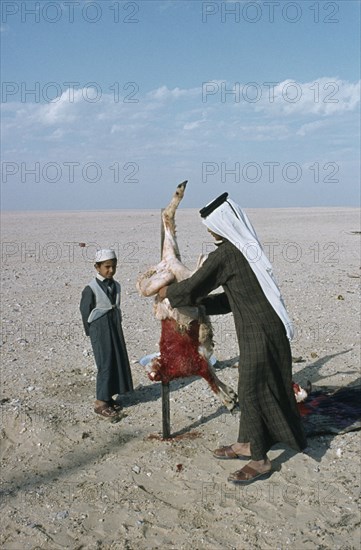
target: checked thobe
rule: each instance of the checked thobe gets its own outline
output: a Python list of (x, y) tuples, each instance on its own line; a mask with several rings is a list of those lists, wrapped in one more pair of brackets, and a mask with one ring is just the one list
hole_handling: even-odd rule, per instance
[[(266, 297), (256, 277), (247, 260), (237, 247), (225, 239), (209, 256), (201, 268), (188, 279), (171, 285), (167, 288), (167, 296), (173, 308), (195, 305), (205, 305), (207, 315), (215, 315), (232, 312), (240, 350), (238, 394), (241, 412), (238, 441), (242, 443), (250, 443), (252, 460), (263, 460), (270, 447), (277, 443), (283, 443), (296, 450), (302, 450), (307, 444), (292, 387), (292, 363), (290, 346), (284, 325)], [(209, 295), (209, 292), (223, 286), (224, 293)]]

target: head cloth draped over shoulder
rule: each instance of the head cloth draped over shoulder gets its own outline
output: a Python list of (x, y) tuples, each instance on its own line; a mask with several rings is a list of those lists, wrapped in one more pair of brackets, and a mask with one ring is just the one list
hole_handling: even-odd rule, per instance
[(117, 258), (114, 250), (108, 249), (101, 249), (96, 252), (95, 258), (95, 262), (97, 263), (102, 262), (113, 259), (117, 260)]
[(228, 198), (228, 193), (224, 193), (200, 210), (200, 214), (203, 222), (208, 229), (226, 239), (239, 249), (248, 262), (257, 278), (266, 297), (280, 318), (284, 325), (289, 339), (293, 339), (294, 333), (293, 324), (288, 315), (280, 291), (273, 274), (272, 266), (267, 257), (257, 236), (256, 232), (246, 214), (234, 201)]

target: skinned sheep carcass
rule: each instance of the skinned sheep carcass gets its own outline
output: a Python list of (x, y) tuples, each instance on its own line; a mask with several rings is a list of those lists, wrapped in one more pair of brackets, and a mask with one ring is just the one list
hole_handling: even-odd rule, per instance
[[(140, 294), (147, 297), (155, 296), (154, 310), (156, 318), (161, 321), (160, 354), (153, 358), (147, 366), (148, 377), (152, 380), (166, 383), (173, 379), (194, 376), (203, 377), (229, 411), (236, 411), (238, 402), (237, 394), (217, 377), (211, 362), (213, 351), (213, 334), (211, 322), (201, 307), (172, 308), (168, 299), (160, 301), (157, 294), (160, 289), (174, 281), (178, 282), (190, 277), (194, 273), (182, 263), (176, 238), (175, 213), (184, 195), (187, 181), (179, 184), (169, 204), (162, 212), (162, 220), (164, 228), (164, 238), (161, 262), (149, 269), (138, 278), (137, 287)], [(205, 259), (201, 257), (196, 268), (197, 270)]]

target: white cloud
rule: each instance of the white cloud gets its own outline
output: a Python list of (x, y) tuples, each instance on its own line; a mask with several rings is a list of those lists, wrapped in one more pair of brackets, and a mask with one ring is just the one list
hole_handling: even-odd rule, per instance
[(319, 120), (309, 123), (303, 124), (300, 128), (296, 133), (298, 135), (303, 137), (307, 135), (311, 134), (322, 128), (329, 126), (329, 125), (328, 121), (324, 120)]
[(252, 141), (284, 140), (290, 136), (290, 132), (286, 125), (280, 124), (269, 124), (267, 125), (256, 125), (242, 126), (239, 128), (242, 139)]
[(56, 101), (49, 103), (39, 105), (38, 114), (40, 120), (45, 124), (51, 125), (55, 124), (72, 122), (76, 120), (77, 116), (77, 111), (76, 104), (82, 102), (82, 90), (74, 90), (70, 96), (68, 89), (62, 93)]
[(48, 137), (47, 140), (50, 141), (59, 141), (63, 139), (66, 135), (66, 131), (64, 129), (58, 128), (52, 132)]
[(199, 128), (202, 124), (206, 122), (204, 118), (202, 119), (201, 119), (190, 122), (184, 124), (183, 129), (187, 131), (189, 130), (193, 130)]
[(146, 96), (150, 99), (161, 100), (177, 100), (181, 98), (185, 98), (194, 97), (201, 94), (201, 88), (182, 89), (177, 87), (173, 89), (170, 89), (166, 86), (162, 86), (158, 88), (149, 92)]
[[(324, 78), (313, 82), (300, 84), (303, 94), (297, 103), (288, 103), (282, 95), (282, 89), (290, 93), (299, 89), (289, 85), (292, 80), (286, 80), (275, 87), (274, 99), (271, 103), (264, 98), (257, 103), (243, 102), (242, 108), (229, 97), (225, 103), (214, 95), (211, 102), (202, 102), (201, 88), (185, 88), (161, 86), (143, 95), (137, 94), (138, 103), (116, 102), (113, 94), (103, 93), (98, 102), (86, 101), (90, 95), (81, 90), (65, 90), (55, 101), (48, 103), (33, 103), (9, 102), (2, 105), (3, 147), (12, 152), (10, 161), (15, 158), (17, 149), (19, 160), (26, 145), (29, 157), (40, 158), (53, 155), (56, 147), (59, 158), (63, 155), (67, 160), (81, 158), (85, 153), (97, 158), (101, 156), (130, 160), (165, 156), (201, 158), (205, 150), (230, 155), (240, 142), (254, 148), (254, 142), (264, 142), (275, 148), (277, 143), (288, 140), (291, 147), (301, 138), (307, 136), (308, 141), (324, 134), (340, 135), (344, 147), (353, 142), (355, 130), (353, 111), (357, 109), (359, 84), (333, 79)], [(338, 81), (338, 88), (326, 88), (326, 83)], [(331, 90), (338, 103), (327, 103), (324, 99), (332, 99)], [(330, 108), (337, 110), (329, 113)]]
[(323, 77), (313, 81), (304, 83), (298, 82), (288, 79), (274, 86), (267, 86), (267, 92), (263, 94), (260, 102), (254, 104), (257, 111), (266, 111), (271, 115), (277, 113), (287, 115), (291, 115), (298, 114), (304, 116), (310, 115), (329, 116), (355, 110), (360, 102), (360, 81), (353, 83), (336, 78), (331, 78)]

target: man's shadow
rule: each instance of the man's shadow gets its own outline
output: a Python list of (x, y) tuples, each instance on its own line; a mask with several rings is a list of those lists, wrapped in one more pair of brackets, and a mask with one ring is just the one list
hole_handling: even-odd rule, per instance
[[(308, 445), (303, 452), (317, 462), (320, 462), (331, 446), (332, 442), (337, 435), (361, 428), (360, 401), (361, 377), (341, 387), (337, 386), (322, 385), (322, 380), (341, 374), (356, 374), (353, 370), (339, 371), (334, 374), (320, 375), (320, 369), (335, 357), (354, 351), (350, 348), (339, 352), (322, 357), (298, 371), (295, 377), (301, 386), (305, 387), (309, 379), (313, 387), (309, 397), (305, 404), (309, 401), (315, 404), (314, 417), (312, 422), (312, 416), (303, 419)], [(272, 462), (273, 470), (280, 470), (283, 462), (285, 462), (298, 453), (288, 448), (284, 449), (282, 444), (273, 445), (272, 450), (283, 450)], [(336, 422), (338, 412), (345, 415), (341, 424)], [(345, 402), (338, 401), (338, 396)]]
[(297, 372), (297, 383), (300, 383), (301, 386), (306, 385), (309, 378), (313, 386), (317, 382), (324, 379), (341, 374), (354, 374), (354, 371), (339, 371), (333, 374), (328, 374), (325, 376), (321, 376), (319, 372), (321, 368), (335, 357), (346, 354), (354, 350), (351, 348), (334, 354), (328, 355), (318, 359), (313, 363), (309, 364)]
[[(321, 368), (335, 357), (351, 352), (352, 348), (333, 354), (327, 355), (306, 366), (297, 373), (297, 383), (306, 386), (308, 378), (313, 385), (318, 382), (335, 375), (320, 376), (320, 372)], [(337, 434), (336, 432), (324, 431), (319, 431), (311, 426), (313, 432), (307, 434), (307, 428), (306, 432), (309, 442), (309, 446), (305, 452), (319, 462), (330, 447), (332, 441)], [(140, 387), (122, 397), (125, 408), (136, 404), (153, 401), (159, 401), (162, 395), (161, 388), (161, 383), (152, 383), (149, 385)], [(220, 406), (217, 410), (207, 416), (203, 416), (192, 423), (172, 434), (172, 437), (185, 435), (192, 430), (213, 420), (224, 414), (230, 414), (224, 406)], [(171, 393), (175, 392), (191, 384), (200, 377), (195, 376), (193, 377), (176, 379), (170, 382), (170, 389)], [(229, 359), (215, 362), (215, 370), (221, 370), (237, 366), (238, 357), (234, 357)], [(294, 454), (294, 451), (287, 449), (276, 459), (276, 463), (280, 464), (289, 458), (290, 454)], [(323, 436), (322, 445), (312, 445), (312, 438)], [(342, 388), (354, 388), (361, 383), (357, 380)], [(335, 374), (353, 374), (353, 371), (339, 371)], [(323, 388), (320, 386), (320, 388), (313, 387), (313, 392)], [(326, 390), (331, 388), (324, 388)]]
[[(321, 375), (320, 370), (330, 361), (335, 357), (346, 354), (354, 350), (351, 348), (337, 353), (327, 355), (306, 366), (296, 373), (297, 383), (305, 387), (310, 380), (313, 389), (305, 403), (305, 407), (314, 400), (315, 406), (320, 415), (314, 416), (315, 422), (312, 422), (312, 415), (308, 418), (304, 418), (304, 425), (308, 442), (308, 446), (304, 452), (313, 459), (319, 462), (329, 449), (333, 440), (337, 435), (351, 431), (354, 424), (355, 430), (360, 429), (361, 421), (359, 414), (359, 409), (351, 412), (358, 413), (358, 418), (351, 416), (345, 419), (341, 427), (337, 427), (337, 397), (344, 398), (346, 411), (339, 411), (347, 415), (347, 399), (349, 399), (349, 405), (355, 404), (355, 400), (359, 394), (360, 389), (361, 377), (341, 387), (322, 386), (322, 380), (331, 378), (340, 374), (347, 375), (355, 374), (355, 371), (349, 370), (341, 371), (331, 374)], [(275, 461), (283, 462), (282, 454)], [(321, 445), (315, 438), (319, 438), (322, 437)], [(322, 413), (324, 409), (325, 415), (322, 419)], [(328, 395), (330, 395), (329, 403), (327, 400)], [(316, 384), (321, 381), (320, 385)]]

